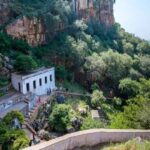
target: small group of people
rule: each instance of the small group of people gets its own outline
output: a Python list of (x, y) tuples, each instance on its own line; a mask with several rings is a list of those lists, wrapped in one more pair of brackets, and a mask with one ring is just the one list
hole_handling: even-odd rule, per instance
[(43, 126), (43, 124), (39, 121), (41, 120), (34, 120), (32, 124), (31, 124), (35, 131), (38, 132)]
[(47, 88), (47, 95), (50, 95), (52, 91), (50, 87), (48, 90)]

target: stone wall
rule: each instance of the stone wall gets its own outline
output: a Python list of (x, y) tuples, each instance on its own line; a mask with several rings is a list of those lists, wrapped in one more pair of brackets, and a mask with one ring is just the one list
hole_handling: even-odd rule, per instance
[(150, 130), (126, 130), (108, 129), (93, 129), (89, 130), (77, 132), (63, 136), (47, 142), (44, 142), (40, 144), (27, 148), (23, 149), (26, 150), (71, 150), (78, 147), (93, 146), (100, 144), (116, 142), (122, 142), (127, 141), (136, 137), (140, 137), (143, 139), (150, 139)]
[(27, 17), (23, 16), (23, 17), (16, 20), (12, 23), (10, 24), (6, 27), (6, 31), (7, 33), (15, 38), (17, 38), (22, 39), (27, 41), (30, 45), (35, 46), (42, 44), (46, 43), (45, 42), (45, 36), (46, 32), (44, 27), (41, 21), (42, 20), (36, 19), (38, 18), (33, 18), (31, 19)]

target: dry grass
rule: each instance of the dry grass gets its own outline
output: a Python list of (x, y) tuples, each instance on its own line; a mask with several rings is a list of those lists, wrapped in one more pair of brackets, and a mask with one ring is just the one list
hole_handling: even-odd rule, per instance
[(141, 139), (136, 138), (136, 139), (131, 140), (125, 143), (119, 144), (112, 146), (104, 148), (103, 150), (150, 150), (150, 142), (141, 140)]

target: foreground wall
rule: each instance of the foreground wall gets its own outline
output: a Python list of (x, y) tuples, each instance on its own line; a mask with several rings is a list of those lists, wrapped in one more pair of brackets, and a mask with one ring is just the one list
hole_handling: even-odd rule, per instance
[(70, 150), (76, 147), (89, 146), (93, 146), (104, 143), (115, 142), (121, 142), (126, 141), (133, 138), (137, 137), (141, 137), (143, 139), (150, 139), (150, 130), (123, 130), (105, 129), (91, 129), (93, 130), (82, 131), (66, 135), (55, 139), (50, 141), (39, 144), (35, 146), (30, 147), (23, 150)]

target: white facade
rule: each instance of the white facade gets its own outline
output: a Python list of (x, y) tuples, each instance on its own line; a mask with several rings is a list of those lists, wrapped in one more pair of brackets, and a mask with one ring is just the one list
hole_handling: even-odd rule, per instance
[(24, 94), (26, 94), (30, 92), (35, 94), (37, 95), (41, 95), (46, 94), (48, 90), (52, 90), (55, 89), (55, 69), (53, 68), (46, 69), (44, 68), (25, 75), (16, 73), (12, 73), (11, 79), (13, 87), (18, 91)]

